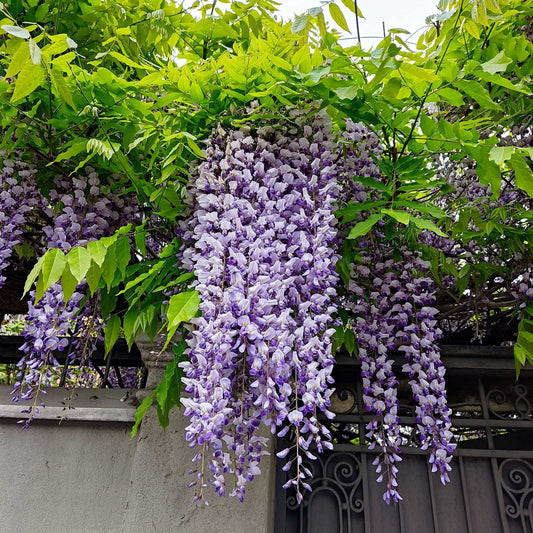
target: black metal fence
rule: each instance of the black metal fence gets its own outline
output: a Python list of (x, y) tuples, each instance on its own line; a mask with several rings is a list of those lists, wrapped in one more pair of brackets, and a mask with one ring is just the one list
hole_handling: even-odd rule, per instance
[[(404, 501), (387, 506), (382, 499), (385, 486), (375, 481), (374, 452), (369, 450), (365, 441), (365, 427), (370, 418), (362, 404), (362, 390), (357, 359), (341, 358), (336, 369), (335, 419), (330, 426), (334, 439), (334, 450), (305, 465), (313, 472), (312, 492), (306, 493), (302, 505), (297, 505), (294, 492), (281, 489), (287, 474), (277, 465), (275, 533), (498, 533), (533, 532), (533, 369), (524, 369), (516, 382), (512, 350), (507, 348), (443, 347), (443, 358), (447, 367), (448, 400), (453, 412), (454, 431), (458, 445), (452, 462), (451, 483), (441, 486), (438, 474), (433, 474), (427, 460), (427, 452), (421, 451), (416, 443), (414, 409), (407, 378), (400, 381), (399, 392), (403, 444), (401, 448), (403, 460), (399, 465), (399, 489)], [(286, 443), (279, 443), (280, 450)]]
[[(68, 348), (61, 352), (54, 352), (54, 357), (60, 365), (60, 371), (57, 386), (65, 386), (69, 369), (75, 368), (79, 366), (90, 367), (90, 371), (95, 373), (101, 388), (111, 387), (116, 388), (125, 388), (125, 375), (129, 369), (139, 369), (138, 388), (144, 388), (147, 378), (147, 370), (144, 366), (139, 350), (134, 344), (130, 351), (124, 339), (119, 339), (108, 355), (104, 357), (104, 347), (102, 342), (98, 342), (96, 349), (90, 356), (90, 360), (82, 365), (78, 362), (71, 363), (68, 356)], [(21, 336), (13, 335), (0, 335), (0, 365), (7, 365), (14, 366), (20, 361), (23, 355), (20, 348), (25, 341)], [(13, 376), (17, 370), (13, 368)]]

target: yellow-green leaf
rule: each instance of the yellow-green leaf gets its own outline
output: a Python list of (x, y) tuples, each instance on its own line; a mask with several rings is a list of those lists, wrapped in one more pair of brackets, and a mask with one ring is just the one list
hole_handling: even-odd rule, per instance
[(90, 254), (93, 261), (100, 267), (101, 267), (105, 259), (107, 248), (101, 240), (92, 241), (87, 244), (87, 248)]
[(67, 260), (71, 272), (78, 282), (81, 283), (85, 277), (88, 270), (89, 270), (91, 263), (91, 254), (86, 248), (82, 247), (76, 247), (71, 249), (67, 255)]
[(438, 77), (432, 70), (426, 69), (413, 65), (409, 63), (402, 63), (400, 70), (406, 78), (411, 79), (417, 81), (421, 80), (423, 81), (432, 82), (437, 81)]
[(51, 249), (45, 254), (41, 273), (44, 289), (45, 290), (47, 289), (59, 280), (62, 275), (67, 264), (67, 261), (63, 251), (57, 248)]
[(483, 0), (474, 0), (471, 13), (472, 19), (476, 22), (486, 26), (489, 23), (485, 6)]
[[(53, 85), (56, 90), (59, 97), (73, 109), (75, 109), (72, 94), (61, 72), (55, 69), (51, 70)], [(85, 144), (83, 148), (85, 149)]]
[(334, 3), (329, 3), (329, 11), (331, 16), (336, 23), (346, 32), (350, 32), (349, 28), (345, 19), (344, 15), (339, 7)]
[(68, 302), (72, 296), (78, 284), (77, 280), (72, 274), (70, 268), (66, 267), (61, 277), (61, 283), (65, 302)]
[(44, 70), (40, 64), (34, 64), (31, 62), (26, 62), (24, 65), (17, 78), (14, 91), (11, 100), (11, 102), (15, 103), (30, 95), (33, 91), (39, 87), (44, 79)]
[(504, 72), (512, 61), (511, 59), (506, 56), (503, 50), (498, 53), (498, 54), (488, 61), (481, 64), (482, 70), (491, 74), (494, 74), (498, 72)]
[(154, 70), (152, 66), (146, 65), (142, 65), (136, 62), (124, 55), (116, 51), (112, 51), (108, 54), (118, 61), (124, 64), (133, 68), (137, 68), (145, 70)]
[(25, 64), (30, 58), (30, 53), (28, 44), (24, 41), (22, 41), (12, 57), (8, 69), (6, 73), (6, 77), (13, 77), (17, 75), (21, 70)]
[(505, 161), (509, 160), (515, 151), (515, 147), (509, 146), (496, 146), (491, 149), (489, 155), (489, 159), (495, 162), (496, 164), (501, 166)]
[(23, 296), (26, 295), (33, 285), (40, 273), (44, 262), (45, 257), (41, 256), (30, 272), (26, 280), (24, 288)]
[(395, 220), (401, 223), (401, 224), (408, 225), (410, 220), (410, 214), (405, 211), (402, 211), (390, 209), (381, 209), (382, 213), (388, 215)]
[(364, 18), (364, 17), (358, 6), (356, 8), (356, 2), (353, 0), (341, 0), (344, 5), (351, 11), (355, 14), (356, 12), (359, 18)]
[(420, 229), (427, 230), (431, 231), (438, 235), (444, 237), (448, 237), (445, 233), (436, 226), (436, 224), (429, 220), (415, 217), (411, 217), (411, 221), (414, 225)]
[(471, 19), (467, 19), (463, 24), (463, 28), (471, 35), (475, 38), (478, 39), (480, 38), (480, 33), (478, 25)]
[(177, 327), (182, 322), (187, 321), (194, 317), (198, 309), (200, 302), (200, 298), (197, 291), (190, 291), (173, 295), (170, 299), (167, 313), (167, 317), (169, 325), (169, 329)]

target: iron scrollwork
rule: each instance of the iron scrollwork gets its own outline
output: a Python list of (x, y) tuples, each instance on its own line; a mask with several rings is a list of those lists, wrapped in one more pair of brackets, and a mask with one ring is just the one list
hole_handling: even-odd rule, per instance
[(313, 475), (310, 484), (313, 491), (305, 493), (302, 503), (298, 506), (293, 489), (289, 487), (286, 498), (286, 510), (299, 515), (298, 522), (304, 526), (300, 531), (314, 532), (317, 513), (322, 513), (324, 509), (324, 499), (329, 501), (328, 511), (330, 515), (328, 519), (333, 524), (337, 524), (339, 533), (351, 533), (354, 522), (361, 520), (365, 508), (363, 499), (361, 458), (358, 454), (337, 452), (320, 455), (315, 461), (304, 460), (303, 466), (311, 470)]
[(504, 495), (505, 513), (510, 525), (520, 523), (521, 527), (520, 531), (527, 533), (533, 533), (533, 465), (528, 461), (520, 459), (507, 459), (500, 463), (499, 472)]
[(487, 392), (486, 397), (490, 414), (495, 417), (503, 420), (510, 419), (517, 419), (526, 420), (531, 419), (533, 414), (531, 407), (531, 403), (528, 397), (528, 389), (523, 383), (517, 383), (507, 389), (497, 388), (493, 388)]

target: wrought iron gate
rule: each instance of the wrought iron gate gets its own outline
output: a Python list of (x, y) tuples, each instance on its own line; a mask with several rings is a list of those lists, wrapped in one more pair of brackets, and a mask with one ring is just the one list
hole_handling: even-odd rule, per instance
[(413, 405), (406, 380), (401, 382), (399, 391), (403, 442), (399, 476), (400, 493), (404, 499), (400, 504), (387, 505), (382, 501), (383, 484), (378, 484), (372, 463), (374, 452), (369, 451), (365, 443), (365, 426), (369, 418), (363, 408), (357, 361), (343, 358), (336, 371), (336, 392), (334, 406), (337, 416), (331, 427), (334, 438), (334, 450), (305, 465), (313, 472), (312, 492), (306, 493), (302, 504), (298, 506), (294, 494), (281, 488), (286, 474), (278, 467), (277, 477), (275, 533), (533, 533), (533, 369), (522, 370), (519, 381), (515, 380), (512, 352), (505, 348), (443, 347), (443, 358), (447, 367), (448, 399), (453, 412), (454, 431), (458, 445), (452, 464), (451, 483), (441, 486), (438, 475), (432, 474), (427, 462), (427, 455), (418, 448), (414, 431)]

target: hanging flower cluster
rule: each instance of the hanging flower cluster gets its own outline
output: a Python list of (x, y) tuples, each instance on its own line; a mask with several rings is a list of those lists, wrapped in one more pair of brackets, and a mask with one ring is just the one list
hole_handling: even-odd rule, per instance
[(436, 284), (426, 275), (429, 265), (419, 254), (401, 249), (402, 259), (392, 258), (392, 252), (383, 241), (379, 246), (370, 239), (360, 241), (362, 256), (359, 264), (354, 267), (354, 274), (349, 287), (353, 297), (352, 308), (357, 317), (353, 325), (362, 365), (364, 401), (366, 408), (376, 416), (367, 426), (371, 447), (380, 446), (381, 452), (374, 462), (380, 478), (388, 480), (384, 499), (388, 502), (401, 500), (397, 487), (397, 468), (395, 464), (400, 461), (399, 448), (402, 442), (399, 425), (397, 389), (398, 382), (393, 370), (392, 351), (404, 352), (406, 361), (402, 369), (409, 377), (415, 403), (416, 422), (422, 449), (431, 449), (430, 460), (434, 472), (439, 471), (442, 483), (448, 482), (449, 463), (455, 446), (452, 442), (450, 411), (447, 405), (444, 377), (445, 371), (436, 342), (441, 333), (436, 324), (437, 309), (431, 307), (435, 299)]
[[(34, 406), (24, 411), (30, 414), (25, 421), (26, 428), (38, 411), (36, 393), (49, 384), (52, 374), (50, 368), (58, 365), (53, 353), (67, 348), (69, 331), (73, 331), (76, 339), (69, 354), (72, 361), (78, 356), (92, 352), (103, 325), (91, 298), (86, 298), (87, 286), (83, 284), (78, 286), (68, 301), (64, 301), (62, 286), (59, 282), (48, 289), (39, 301), (35, 303), (35, 290), (30, 293), (31, 297), (23, 335), (26, 341), (21, 349), (25, 355), (18, 364), (19, 370), (13, 392), (13, 401), (27, 400), (35, 397)], [(69, 179), (60, 177), (55, 180), (55, 188), (50, 192), (49, 199), (44, 198), (36, 192), (20, 198), (19, 211), (26, 212), (38, 205), (43, 211), (43, 220), (50, 221), (40, 228), (44, 239), (41, 252), (49, 248), (58, 248), (65, 250), (114, 233), (114, 231), (134, 218), (137, 211), (136, 204), (129, 199), (112, 194), (102, 186), (96, 172), (88, 167), (88, 175)], [(18, 173), (16, 184), (12, 185), (8, 178), (3, 182), (13, 186), (6, 189), (12, 197), (21, 187), (21, 180), (27, 179), (26, 190), (38, 191), (34, 180), (35, 170), (26, 165)], [(19, 235), (28, 230), (25, 221), (21, 221)]]
[[(401, 369), (409, 375), (414, 399), (418, 433), (422, 448), (431, 450), (430, 461), (434, 472), (439, 471), (443, 483), (448, 481), (449, 464), (453, 450), (450, 415), (446, 400), (444, 369), (436, 343), (441, 333), (436, 324), (437, 309), (430, 306), (435, 302), (436, 285), (427, 275), (429, 264), (418, 254), (401, 247), (394, 256), (395, 249), (384, 237), (380, 222), (367, 236), (358, 241), (358, 260), (352, 267), (352, 273), (344, 306), (354, 314), (351, 324), (355, 337), (362, 366), (363, 400), (365, 407), (375, 417), (368, 423), (366, 436), (372, 449), (377, 447), (381, 450), (374, 462), (378, 475), (378, 481), (386, 480), (387, 486), (383, 498), (388, 503), (402, 499), (397, 490), (397, 463), (401, 461), (400, 446), (403, 442), (399, 422), (399, 407), (397, 393), (398, 380), (393, 367), (393, 352), (404, 351), (407, 363)], [(349, 143), (346, 149), (345, 199), (355, 204), (370, 201), (382, 200), (379, 190), (365, 186), (359, 178), (371, 178), (377, 181), (384, 181), (377, 162), (382, 157), (382, 149), (375, 134), (362, 125), (349, 121), (341, 138)], [(367, 215), (362, 210), (358, 215), (357, 222), (364, 220)]]
[(19, 160), (3, 159), (1, 163), (0, 174), (0, 288), (4, 285), (6, 278), (2, 274), (7, 266), (16, 246), (22, 242), (22, 238), (27, 229), (29, 218), (35, 215), (35, 210), (42, 210), (46, 204), (38, 189), (35, 180), (36, 170), (29, 165)]
[[(197, 275), (196, 289), (200, 293), (202, 317), (195, 319), (188, 362), (183, 364), (186, 373), (185, 390), (190, 396), (182, 399), (190, 423), (185, 433), (191, 446), (197, 446), (197, 498), (203, 498), (203, 487), (210, 483), (221, 496), (227, 492), (227, 473), (234, 472), (235, 482), (231, 495), (243, 499), (247, 482), (260, 472), (259, 465), (265, 441), (257, 432), (262, 423), (282, 437), (291, 428), (295, 435), (296, 477), (287, 483), (295, 485), (299, 500), (306, 475), (301, 466), (303, 452), (313, 458), (309, 448), (312, 443), (320, 450), (331, 447), (329, 430), (317, 420), (318, 410), (330, 417), (331, 373), (334, 361), (331, 351), (332, 318), (336, 311), (335, 303), (337, 276), (335, 272), (337, 232), (333, 210), (340, 191), (337, 182), (339, 171), (335, 147), (327, 122), (317, 118), (310, 127), (295, 117), (300, 126), (261, 129), (255, 132), (247, 131), (220, 132), (210, 139), (206, 162), (201, 165), (195, 185), (196, 206), (184, 239), (190, 245), (183, 251), (183, 263)], [(290, 451), (285, 449), (279, 456), (284, 458)]]

